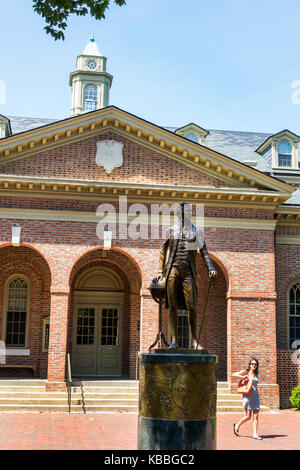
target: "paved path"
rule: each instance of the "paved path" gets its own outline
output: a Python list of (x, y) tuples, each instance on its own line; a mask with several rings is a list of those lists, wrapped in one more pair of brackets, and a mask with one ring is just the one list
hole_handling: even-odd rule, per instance
[[(0, 413), (0, 450), (97, 450), (136, 450), (137, 436), (137, 414), (69, 414), (55, 413)], [(263, 437), (263, 441), (257, 441), (251, 438), (252, 432), (252, 421), (245, 424), (240, 430), (241, 438), (233, 435), (233, 423), (239, 420), (240, 415), (234, 414), (219, 414), (217, 420), (217, 448), (229, 450), (244, 450), (248, 449), (267, 450), (283, 449), (287, 450), (300, 449), (300, 412), (280, 412), (272, 414), (264, 414), (260, 415), (259, 432)]]

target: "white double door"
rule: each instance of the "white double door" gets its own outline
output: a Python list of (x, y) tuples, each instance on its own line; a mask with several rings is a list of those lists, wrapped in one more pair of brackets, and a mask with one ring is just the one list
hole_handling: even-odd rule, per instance
[(121, 325), (122, 304), (110, 302), (108, 303), (78, 303), (75, 305), (74, 318), (72, 365), (72, 375), (77, 375), (120, 376), (122, 372)]

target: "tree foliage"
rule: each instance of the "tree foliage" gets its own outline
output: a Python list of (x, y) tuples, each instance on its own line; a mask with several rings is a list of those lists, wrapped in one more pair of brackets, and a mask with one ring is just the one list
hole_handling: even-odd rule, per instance
[(299, 385), (294, 388), (293, 387), (291, 398), (290, 396), (290, 401), (294, 407), (300, 409), (300, 385)]
[[(46, 25), (44, 29), (56, 40), (60, 39), (65, 40), (64, 31), (67, 26), (68, 16), (74, 14), (78, 16), (84, 16), (89, 14), (97, 20), (105, 19), (105, 12), (112, 0), (37, 0), (33, 0), (33, 7), (35, 11), (45, 19)], [(124, 0), (113, 0), (116, 5), (123, 6), (127, 2)]]

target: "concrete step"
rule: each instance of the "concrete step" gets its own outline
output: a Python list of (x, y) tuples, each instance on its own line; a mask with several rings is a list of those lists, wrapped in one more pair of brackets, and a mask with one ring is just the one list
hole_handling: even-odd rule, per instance
[(221, 399), (217, 398), (217, 406), (232, 406), (230, 405), (237, 406), (242, 406), (242, 401), (237, 399), (219, 400)]
[[(217, 413), (238, 413), (244, 415), (245, 413), (245, 411), (243, 407), (241, 406), (217, 406)], [(270, 409), (266, 407), (261, 407), (260, 409), (260, 413), (269, 413), (270, 411)]]
[(217, 394), (229, 394), (231, 393), (229, 388), (221, 388), (217, 387)]
[(229, 387), (228, 382), (226, 382), (218, 381), (217, 384), (217, 388), (225, 388), (227, 389)]
[[(139, 391), (139, 389), (138, 388), (130, 387), (84, 387), (84, 392), (87, 393), (103, 393), (107, 394), (112, 393), (120, 393), (124, 394), (129, 393), (134, 393), (138, 395)], [(74, 387), (74, 390), (79, 391), (77, 390), (82, 390), (78, 387)]]
[[(130, 380), (76, 380), (73, 381), (71, 389), (71, 412), (83, 413), (82, 398), (82, 391), (83, 389), (85, 408), (86, 412), (117, 412), (124, 413), (131, 412), (138, 413), (139, 386), (139, 382)], [(45, 389), (46, 380), (24, 379), (11, 379), (9, 380), (0, 380), (0, 411), (11, 412), (24, 412), (28, 411), (33, 412), (49, 412), (53, 411), (62, 412), (68, 412), (68, 396), (67, 392), (46, 392)], [(227, 382), (217, 382), (217, 413), (245, 413), (242, 404), (242, 398), (240, 394), (231, 394)], [(261, 412), (270, 411), (265, 407), (261, 407)]]
[[(5, 398), (1, 399), (0, 397), (0, 405), (11, 405), (9, 406), (16, 405), (66, 405), (69, 403), (68, 402), (67, 398)], [(79, 406), (82, 402), (82, 399), (78, 399), (74, 398), (76, 399), (71, 399), (71, 403), (74, 403), (74, 405), (78, 404)]]
[(117, 400), (128, 399), (138, 401), (139, 396), (137, 395), (139, 394), (129, 393), (123, 393), (125, 394), (119, 393), (107, 393), (109, 394), (101, 393), (85, 393), (84, 395), (85, 399), (106, 399), (104, 398)]
[(86, 380), (79, 381), (75, 379), (71, 382), (73, 386), (79, 386), (81, 385), (85, 387), (119, 387), (138, 388), (139, 384), (139, 381), (131, 380), (105, 380), (101, 381), (97, 380), (93, 381), (84, 381)]
[(226, 400), (229, 399), (229, 400), (232, 399), (241, 400), (242, 398), (243, 397), (239, 394), (223, 394), (217, 393), (217, 398), (220, 399)]
[(130, 405), (138, 406), (138, 401), (135, 399), (123, 398), (125, 399), (113, 399), (109, 398), (95, 399), (90, 399), (86, 397), (85, 397), (84, 401), (85, 405), (109, 405), (113, 406)]
[[(24, 398), (40, 399), (38, 398), (50, 399), (54, 398), (67, 399), (67, 393), (63, 392), (43, 392), (45, 393), (31, 391), (27, 392), (12, 391), (6, 392), (0, 391), (0, 400), (2, 400), (6, 398)], [(73, 393), (71, 394), (72, 398), (81, 398), (81, 394), (79, 393)]]
[[(40, 412), (38, 413), (45, 412), (68, 412), (69, 409), (67, 404), (60, 405), (58, 404), (51, 405), (47, 404), (42, 405), (22, 404), (20, 405), (0, 405), (0, 413), (3, 412)], [(72, 405), (71, 411), (74, 412), (82, 413), (82, 405)]]
[(22, 387), (16, 386), (6, 386), (4, 387), (0, 386), (0, 393), (12, 392), (29, 393), (27, 392), (41, 393), (41, 394), (45, 393), (45, 387), (35, 386), (37, 387), (32, 387), (30, 386), (26, 387), (20, 386)]
[(46, 383), (46, 379), (0, 379), (0, 385), (1, 387), (6, 386), (20, 386), (24, 387), (31, 386), (37, 387), (36, 386), (42, 387), (41, 386), (45, 387)]
[(85, 411), (88, 412), (94, 412), (92, 413), (99, 412), (114, 412), (124, 413), (131, 412), (138, 413), (138, 406), (136, 405), (125, 405), (121, 406), (115, 405), (108, 405), (103, 404), (105, 405), (86, 405), (85, 407)]

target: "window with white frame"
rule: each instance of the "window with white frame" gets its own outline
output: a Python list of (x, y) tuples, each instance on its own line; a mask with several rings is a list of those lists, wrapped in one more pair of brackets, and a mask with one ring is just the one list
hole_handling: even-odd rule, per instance
[(297, 347), (296, 342), (300, 340), (300, 281), (291, 286), (289, 293), (289, 309), (288, 313), (289, 343), (289, 348), (293, 348)]
[(291, 167), (292, 165), (292, 146), (290, 142), (286, 140), (282, 140), (278, 142), (278, 167)]
[(6, 335), (5, 342), (7, 347), (25, 347), (26, 343), (26, 329), (28, 318), (28, 304), (29, 292), (28, 285), (25, 279), (21, 277), (16, 277), (9, 281), (7, 289), (7, 300), (6, 323)]
[(97, 87), (94, 85), (86, 85), (84, 89), (83, 105), (84, 111), (93, 111), (97, 109)]

